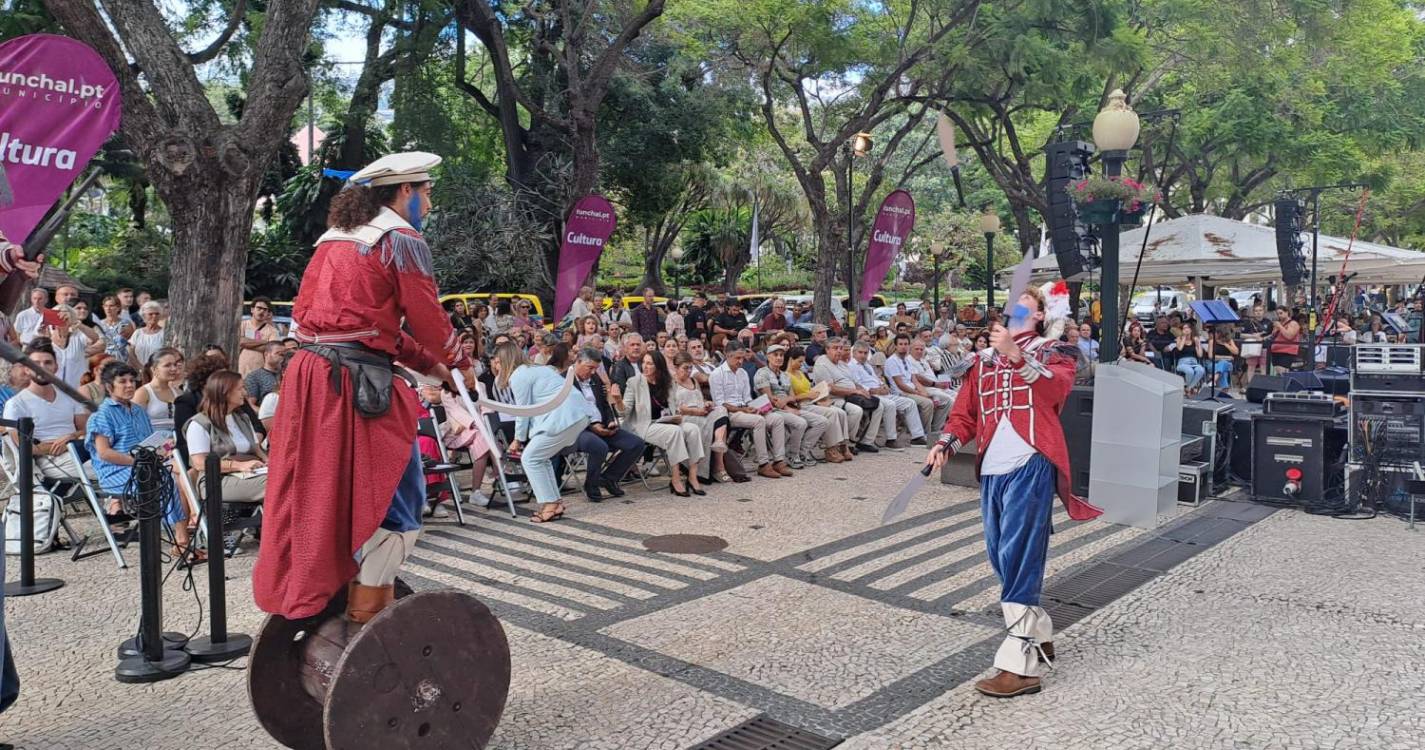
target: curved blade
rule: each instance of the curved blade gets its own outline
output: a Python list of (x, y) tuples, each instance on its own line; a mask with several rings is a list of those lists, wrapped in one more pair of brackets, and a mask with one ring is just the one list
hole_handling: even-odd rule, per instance
[(908, 481), (886, 507), (881, 520), (882, 525), (890, 522), (906, 510), (910, 501), (923, 486), (932, 470), (931, 466), (927, 464)]

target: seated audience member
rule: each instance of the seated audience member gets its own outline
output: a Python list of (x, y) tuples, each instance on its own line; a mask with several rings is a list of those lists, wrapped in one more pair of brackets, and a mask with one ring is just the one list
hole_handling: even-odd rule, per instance
[(211, 355), (203, 354), (188, 363), (184, 390), (174, 402), (174, 427), (176, 435), (177, 450), (187, 464), (191, 467), (185, 434), (185, 428), (188, 420), (198, 413), (204, 388), (209, 377), (213, 374), (227, 369), (227, 360)]
[(936, 425), (934, 418), (941, 404), (935, 399), (915, 377), (910, 359), (911, 341), (907, 334), (897, 334), (894, 339), (893, 351), (887, 358), (883, 371), (883, 376), (889, 387), (892, 394), (911, 400), (917, 408), (922, 425)]
[[(589, 422), (589, 416), (577, 400), (566, 399), (550, 411), (538, 415), (516, 417), (514, 441), (508, 446), (509, 454), (518, 457), (540, 508), (530, 519), (536, 523), (548, 523), (562, 518), (567, 509), (560, 499), (560, 492), (552, 460), (567, 448), (573, 447)], [(563, 389), (565, 379), (549, 366), (530, 365), (522, 349), (506, 343), (497, 348), (494, 358), (499, 360), (496, 385), (511, 390), (514, 403), (525, 406), (545, 403)]]
[[(115, 357), (105, 352), (89, 356), (89, 368), (81, 382), (80, 392), (89, 400), (97, 404), (103, 401), (106, 396), (105, 390), (101, 381), (102, 368), (109, 362), (116, 361)], [(22, 366), (17, 369), (27, 369)]]
[(882, 409), (895, 409), (859, 385), (848, 367), (850, 348), (846, 339), (839, 337), (828, 340), (825, 354), (815, 364), (812, 375), (814, 382), (828, 382), (833, 404), (841, 407), (847, 414), (847, 440), (850, 445), (850, 453), (854, 454), (860, 451), (875, 453), (879, 450), (874, 444), (877, 432), (882, 422)]
[(243, 376), (244, 387), (248, 394), (249, 404), (253, 409), (257, 409), (267, 394), (276, 391), (279, 367), (285, 350), (279, 342), (271, 341), (262, 346), (260, 350), (261, 358), (260, 365), (246, 372)]
[(1086, 322), (1078, 325), (1079, 337), (1078, 345), (1083, 353), (1086, 360), (1091, 363), (1098, 363), (1100, 356), (1100, 343), (1092, 337), (1092, 326)]
[(1133, 320), (1128, 324), (1127, 333), (1122, 344), (1122, 358), (1144, 364), (1156, 364), (1148, 355), (1148, 344), (1144, 335), (1143, 327), (1139, 321)]
[(793, 469), (801, 469), (816, 465), (815, 451), (828, 426), (827, 421), (818, 414), (801, 411), (799, 403), (793, 395), (789, 376), (784, 368), (786, 347), (775, 343), (766, 351), (767, 365), (757, 371), (753, 383), (756, 391), (770, 400), (774, 410), (782, 414), (787, 433), (787, 454), (785, 467), (781, 464), (774, 464), (773, 468), (784, 476), (791, 476)]
[(787, 314), (785, 301), (780, 298), (774, 298), (770, 312), (766, 314), (760, 322), (759, 327), (759, 332), (766, 332), (784, 330), (787, 326)]
[(793, 396), (804, 413), (817, 414), (827, 421), (827, 429), (823, 437), (825, 447), (823, 458), (826, 462), (837, 463), (852, 460), (847, 439), (847, 415), (844, 410), (831, 405), (831, 400), (829, 396), (820, 404), (816, 403), (816, 394), (812, 392), (812, 384), (805, 371), (806, 351), (795, 345), (787, 353), (787, 369)]
[(698, 475), (719, 482), (735, 481), (726, 469), (727, 431), (730, 424), (726, 410), (707, 399), (694, 374), (692, 357), (685, 352), (677, 355), (674, 361), (673, 382), (673, 401), (678, 414), (686, 421), (698, 426), (702, 430), (703, 443), (709, 448), (698, 467)]
[(658, 350), (663, 354), (665, 361), (672, 363), (683, 350), (678, 341), (673, 338), (668, 338)]
[(670, 491), (677, 496), (705, 495), (697, 474), (696, 466), (703, 459), (706, 449), (702, 441), (702, 432), (699, 426), (683, 420), (677, 413), (672, 398), (672, 376), (661, 352), (651, 351), (643, 354), (640, 373), (629, 381), (626, 393), (611, 398), (629, 429), (648, 443), (662, 448), (666, 453), (671, 469)]
[[(220, 457), (221, 486), (224, 503), (259, 504), (264, 499), (267, 482), (266, 465), (267, 455), (262, 447), (256, 431), (243, 409), (247, 401), (241, 376), (231, 370), (222, 370), (209, 376), (203, 388), (199, 411), (184, 426), (185, 438), (190, 457), (189, 469), (195, 487), (203, 486), (207, 455), (212, 453)], [(236, 534), (224, 540), (229, 555), (236, 552)]]
[(905, 447), (898, 437), (897, 415), (904, 419), (911, 434), (910, 445), (926, 445), (924, 428), (915, 401), (892, 393), (885, 380), (876, 373), (869, 363), (870, 348), (859, 344), (852, 349), (853, 359), (847, 366), (856, 382), (865, 390), (884, 402), (888, 402), (890, 407), (882, 409), (882, 419), (886, 440), (886, 446), (893, 449), (900, 449)]
[(175, 412), (175, 403), (181, 394), (184, 360), (180, 351), (172, 347), (164, 347), (153, 354), (143, 371), (143, 383), (134, 396), (134, 402), (144, 409), (154, 430), (176, 431)]
[(270, 433), (271, 427), (274, 422), (279, 398), (279, 393), (285, 371), (293, 356), (292, 352), (284, 350), (278, 368), (277, 382), (272, 390), (264, 396), (259, 405), (258, 412), (258, 418), (264, 433)]
[(1212, 369), (1214, 380), (1215, 396), (1227, 396), (1233, 370), (1241, 349), (1235, 341), (1229, 324), (1222, 324), (1212, 328), (1209, 341), (1206, 348), (1209, 355), (1212, 359)]
[(931, 420), (926, 426), (927, 432), (939, 432), (944, 425), (957, 393), (940, 387), (940, 382), (931, 364), (925, 343), (917, 339), (912, 341), (908, 363), (911, 375), (915, 382), (934, 403), (936, 408)]
[[(75, 479), (81, 470), (68, 450), (69, 442), (82, 438), (88, 412), (75, 401), (52, 386), (31, 377), (28, 387), (12, 396), (5, 404), (3, 415), (6, 420), (17, 420), (26, 416), (34, 421), (33, 431), (35, 467), (41, 477), (53, 479)], [(25, 353), (39, 366), (53, 376), (58, 368), (55, 355), (47, 338), (38, 335), (25, 347)], [(18, 445), (20, 437), (16, 429), (10, 428), (11, 439)]]
[[(591, 502), (603, 501), (605, 491), (616, 498), (626, 494), (619, 485), (625, 475), (641, 456), (645, 447), (644, 440), (629, 430), (621, 429), (616, 415), (609, 403), (605, 386), (597, 374), (603, 360), (598, 350), (591, 348), (579, 350), (574, 366), (576, 394), (571, 394), (570, 398), (579, 400), (591, 420), (574, 445), (576, 451), (586, 454), (587, 464), (583, 490)], [(556, 459), (556, 470), (562, 470), (563, 456)], [(613, 462), (608, 460), (610, 455), (614, 456)]]
[[(133, 401), (137, 390), (138, 373), (125, 362), (111, 360), (100, 373), (100, 382), (107, 395), (88, 422), (85, 442), (99, 486), (104, 492), (122, 495), (129, 489), (134, 459), (130, 452), (155, 432), (143, 407)], [(184, 522), (174, 524), (175, 556), (182, 558), (188, 553), (192, 530), (188, 521), (191, 514), (185, 503), (179, 503), (176, 494), (171, 500), (171, 505), (181, 509)], [(188, 558), (190, 562), (203, 562), (206, 558), (205, 550), (194, 548)], [(117, 515), (121, 508), (121, 499), (112, 498), (107, 509), (110, 515)]]
[[(774, 462), (784, 462), (786, 453), (786, 429), (781, 412), (771, 411), (761, 415), (751, 404), (753, 400), (751, 383), (743, 370), (744, 360), (751, 356), (739, 342), (731, 341), (724, 348), (725, 361), (710, 375), (711, 401), (728, 412), (730, 424), (735, 428), (744, 428), (751, 431), (759, 476), (776, 479), (785, 476), (774, 467)], [(768, 451), (768, 436), (771, 432), (772, 452)]]

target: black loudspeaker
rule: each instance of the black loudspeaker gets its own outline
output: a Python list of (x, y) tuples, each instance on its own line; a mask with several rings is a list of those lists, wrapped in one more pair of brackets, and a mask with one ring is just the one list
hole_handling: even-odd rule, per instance
[(1288, 381), (1286, 377), (1259, 374), (1254, 376), (1248, 384), (1246, 395), (1249, 402), (1259, 404), (1265, 401), (1267, 394), (1277, 392), (1286, 392), (1288, 388)]
[(1068, 193), (1069, 185), (1090, 175), (1089, 160), (1095, 149), (1091, 143), (1080, 141), (1062, 141), (1048, 144), (1045, 149), (1046, 167), (1046, 194), (1049, 206), (1045, 219), (1061, 277), (1068, 281), (1076, 281), (1097, 265), (1095, 253), (1096, 241), (1089, 226), (1079, 221), (1071, 197)]
[(1283, 283), (1289, 286), (1296, 286), (1308, 281), (1305, 258), (1302, 250), (1304, 242), (1301, 236), (1304, 226), (1305, 205), (1299, 199), (1292, 197), (1282, 197), (1275, 201), (1275, 219), (1276, 243)]
[(1262, 413), (1252, 417), (1252, 495), (1254, 500), (1318, 507), (1342, 500), (1328, 497), (1330, 493), (1343, 494), (1346, 436), (1344, 428), (1336, 426), (1333, 419)]
[(1093, 386), (1084, 385), (1072, 387), (1060, 415), (1060, 419), (1069, 455), (1072, 490), (1075, 495), (1087, 497), (1089, 484), (1093, 413)]

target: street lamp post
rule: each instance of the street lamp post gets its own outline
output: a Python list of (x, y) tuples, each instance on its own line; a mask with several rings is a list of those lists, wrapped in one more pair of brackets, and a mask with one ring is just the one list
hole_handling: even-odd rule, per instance
[(681, 301), (681, 263), (685, 255), (685, 252), (681, 245), (676, 245), (670, 250), (669, 254), (674, 263), (675, 294), (673, 299)]
[(941, 258), (945, 250), (945, 245), (940, 242), (932, 242), (930, 249), (933, 260), (934, 278), (933, 301), (934, 314), (938, 316), (939, 312), (939, 304), (940, 298), (939, 291), (941, 275), (940, 268), (940, 264)]
[(853, 210), (854, 192), (854, 158), (867, 156), (873, 145), (873, 139), (870, 133), (858, 132), (842, 147), (847, 163), (846, 211), (847, 223), (848, 257), (847, 278), (848, 294), (847, 327), (854, 325), (855, 313), (859, 307), (856, 295), (856, 250), (854, 238), (854, 214)]
[[(1093, 139), (1103, 161), (1106, 176), (1111, 179), (1119, 177), (1130, 150), (1136, 143), (1140, 129), (1139, 117), (1126, 103), (1126, 94), (1120, 89), (1116, 89), (1110, 94), (1108, 103), (1096, 116), (1093, 123)], [(1119, 282), (1119, 225), (1117, 215), (1103, 226), (1100, 248), (1102, 263), (1100, 302), (1103, 318), (1100, 362), (1112, 362), (1118, 359), (1120, 352), (1121, 325), (1118, 302)]]
[(988, 321), (989, 311), (995, 306), (994, 293), (994, 260), (993, 249), (995, 236), (999, 233), (1001, 226), (1000, 217), (987, 205), (979, 220), (979, 226), (986, 239), (987, 245), (986, 270), (986, 317)]

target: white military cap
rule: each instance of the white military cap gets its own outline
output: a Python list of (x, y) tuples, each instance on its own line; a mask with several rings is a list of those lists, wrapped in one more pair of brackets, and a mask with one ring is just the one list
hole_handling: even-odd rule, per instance
[(426, 182), (432, 179), (430, 172), (443, 161), (440, 156), (425, 152), (403, 152), (384, 156), (351, 175), (349, 181), (356, 184), (370, 187), (415, 182)]

